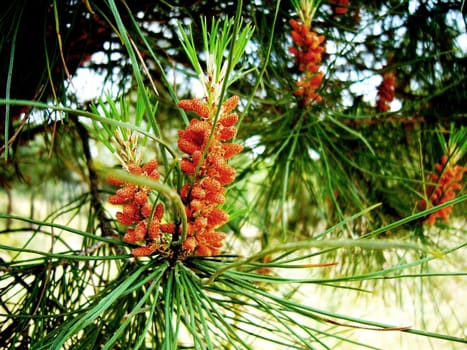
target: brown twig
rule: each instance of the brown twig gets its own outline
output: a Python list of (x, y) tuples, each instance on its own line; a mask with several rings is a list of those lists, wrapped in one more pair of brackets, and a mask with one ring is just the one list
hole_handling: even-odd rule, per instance
[(88, 171), (89, 183), (91, 195), (91, 204), (98, 218), (99, 222), (99, 227), (101, 230), (102, 236), (114, 236), (113, 230), (110, 224), (110, 220), (105, 214), (104, 208), (99, 195), (98, 182), (98, 177), (92, 163), (92, 158), (90, 149), (89, 144), (89, 135), (86, 129), (77, 119), (73, 117), (72, 119), (75, 124), (83, 146), (83, 152), (86, 159), (86, 164)]

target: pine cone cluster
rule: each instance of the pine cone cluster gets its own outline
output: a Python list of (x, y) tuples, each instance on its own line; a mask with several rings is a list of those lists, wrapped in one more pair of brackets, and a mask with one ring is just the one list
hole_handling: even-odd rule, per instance
[(298, 68), (303, 74), (297, 83), (297, 87), (293, 94), (303, 97), (303, 103), (306, 107), (311, 101), (321, 102), (322, 98), (316, 91), (321, 84), (324, 74), (319, 71), (322, 58), (322, 54), (325, 50), (323, 43), (325, 38), (324, 35), (319, 35), (315, 32), (310, 30), (310, 26), (299, 22), (294, 19), (290, 19), (289, 23), (293, 29), (291, 34), (294, 46), (289, 47), (289, 51), (295, 56), (295, 62)]

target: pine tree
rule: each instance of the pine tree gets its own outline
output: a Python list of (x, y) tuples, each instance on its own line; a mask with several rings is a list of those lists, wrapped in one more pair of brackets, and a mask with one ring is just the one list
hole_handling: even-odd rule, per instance
[[(390, 342), (407, 349), (414, 346), (455, 347), (465, 342), (461, 299), (449, 300), (453, 289), (465, 287), (465, 187), (463, 179), (467, 146), (466, 113), (466, 30), (463, 4), (458, 1), (265, 1), (141, 1), (89, 0), (85, 1), (25, 0), (1, 4), (0, 41), (1, 184), (0, 220), (0, 346), (6, 349), (261, 349), (379, 348)], [(348, 304), (366, 300), (383, 309), (378, 316), (350, 313)], [(101, 77), (99, 91), (89, 98), (90, 83), (80, 90), (78, 82), (85, 73)]]

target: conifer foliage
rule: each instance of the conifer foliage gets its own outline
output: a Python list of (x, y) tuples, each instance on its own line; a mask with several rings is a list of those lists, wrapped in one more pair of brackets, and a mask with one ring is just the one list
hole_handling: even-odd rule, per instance
[[(7, 1), (0, 8), (0, 156), (0, 349), (244, 349), (454, 348), (465, 342), (463, 300), (452, 292), (465, 286), (465, 186), (467, 131), (465, 126), (467, 91), (465, 10), (459, 1), (330, 1), (308, 0), (278, 1), (147, 1), (103, 0), (69, 1)], [(371, 306), (370, 314), (351, 307), (363, 299)], [(82, 83), (83, 77), (94, 77), (97, 81)]]

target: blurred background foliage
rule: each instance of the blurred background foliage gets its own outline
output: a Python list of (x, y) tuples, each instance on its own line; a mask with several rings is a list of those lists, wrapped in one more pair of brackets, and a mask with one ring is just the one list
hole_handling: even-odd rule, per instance
[[(238, 141), (247, 147), (231, 164), (237, 169), (237, 180), (230, 188), (225, 207), (232, 219), (224, 229), (232, 235), (225, 253), (246, 255), (281, 244), (317, 239), (352, 240), (364, 237), (420, 244), (430, 251), (443, 251), (465, 246), (465, 186), (462, 181), (449, 221), (437, 220), (433, 227), (423, 222), (431, 212), (420, 214), (419, 201), (427, 198), (428, 177), (445, 154), (458, 165), (465, 167), (467, 99), (467, 42), (465, 8), (462, 1), (350, 1), (346, 14), (336, 15), (334, 1), (321, 1), (311, 28), (326, 38), (321, 70), (325, 73), (319, 92), (324, 101), (303, 107), (293, 92), (300, 73), (288, 49), (292, 44), (288, 20), (297, 16), (290, 1), (257, 0), (241, 2), (240, 16), (256, 28), (240, 64), (251, 70), (229, 88), (227, 95), (237, 94), (241, 99)], [(73, 288), (83, 293), (90, 288), (110, 290), (126, 278), (124, 273), (115, 280), (110, 270), (126, 271), (128, 267), (136, 277), (135, 263), (124, 258), (127, 250), (105, 201), (112, 189), (92, 167), (92, 160), (112, 166), (119, 164), (94, 134), (83, 112), (93, 112), (92, 106), (106, 94), (133, 104), (142, 93), (141, 82), (150, 103), (157, 106), (156, 115), (146, 117), (146, 124), (159, 127), (160, 138), (176, 148), (177, 129), (184, 128), (187, 118), (176, 106), (178, 99), (199, 96), (199, 83), (179, 40), (179, 24), (192, 26), (193, 32), (201, 34), (201, 19), (235, 17), (238, 9), (238, 1), (197, 1), (18, 0), (0, 3), (0, 127), (2, 206), (2, 249), (3, 297), (20, 287), (25, 291), (13, 313), (2, 298), (4, 314), (33, 315), (38, 311), (35, 302), (49, 301), (41, 316), (63, 310), (92, 307), (73, 294)], [(429, 259), (426, 251), (384, 251), (354, 247), (345, 250), (331, 248), (301, 255), (300, 259), (317, 257), (321, 263), (338, 262), (336, 267), (318, 272), (325, 285), (337, 276), (362, 275), (398, 264)], [(395, 97), (387, 112), (376, 109), (377, 89), (387, 71), (395, 73)], [(27, 348), (27, 316), (17, 323), (5, 322), (0, 340)], [(112, 256), (117, 260), (53, 260), (54, 244), (73, 252)], [(48, 237), (45, 259), (31, 258), (28, 267), (19, 263), (35, 237)], [(60, 224), (104, 237), (97, 241), (82, 233), (75, 244), (45, 228), (63, 229)], [(41, 289), (43, 279), (56, 282), (57, 293), (70, 294), (66, 303)], [(143, 151), (146, 159), (167, 157), (157, 143), (147, 142)], [(145, 293), (137, 291), (124, 307), (129, 312)], [(105, 332), (111, 337), (111, 326), (87, 335), (90, 344)], [(46, 318), (40, 327), (49, 331), (62, 321)], [(465, 271), (465, 262), (448, 259), (456, 271)], [(27, 206), (15, 212), (18, 198), (29, 198)], [(102, 318), (125, 318), (122, 308)], [(273, 258), (271, 267), (288, 259), (286, 253)], [(362, 279), (361, 288), (371, 288), (375, 281)], [(202, 35), (194, 35), (195, 44), (202, 49)], [(430, 273), (430, 268), (423, 263), (417, 273)], [(455, 309), (447, 313), (438, 312), (443, 319), (455, 315)], [(451, 335), (466, 339), (461, 327)], [(191, 268), (210, 273), (214, 270), (195, 265)], [(87, 270), (75, 280), (73, 276), (82, 268)], [(24, 232), (27, 244), (15, 237)], [(270, 256), (264, 255), (261, 260), (268, 266)], [(204, 66), (206, 57), (201, 51), (199, 57)], [(124, 37), (130, 38), (130, 47), (124, 45)], [(346, 219), (359, 213), (363, 214), (350, 221)], [(163, 321), (156, 333), (163, 334)], [(128, 345), (141, 340), (128, 338)], [(135, 321), (135, 330), (145, 325)]]

